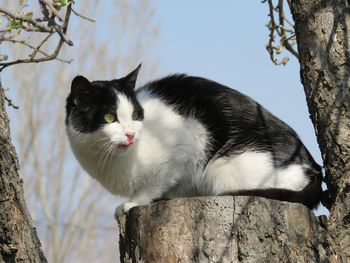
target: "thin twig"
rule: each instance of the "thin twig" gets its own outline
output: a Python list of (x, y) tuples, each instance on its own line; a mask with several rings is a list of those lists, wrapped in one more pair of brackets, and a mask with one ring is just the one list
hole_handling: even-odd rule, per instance
[(55, 23), (53, 26), (58, 34), (60, 35), (61, 39), (65, 42), (70, 46), (73, 46), (73, 42), (70, 40), (62, 29), (63, 27), (60, 26)]
[[(23, 40), (9, 39), (4, 39), (0, 38), (0, 43), (3, 42), (10, 42), (16, 44), (20, 44), (25, 46), (29, 48), (34, 50), (32, 54), (29, 55), (33, 60), (35, 56), (38, 52), (39, 53), (45, 56), (49, 56), (50, 55), (40, 49), (42, 44), (44, 43), (44, 41), (37, 47), (35, 47)], [(70, 64), (73, 61), (71, 60), (67, 60), (56, 57), (58, 58), (55, 59), (61, 62)], [(48, 38), (49, 34), (46, 38)]]
[(267, 47), (268, 53), (269, 51), (271, 61), (275, 64), (276, 64), (276, 60), (274, 57), (273, 45), (274, 39), (274, 32), (276, 28), (276, 26), (274, 16), (274, 7), (272, 1), (273, 0), (268, 0), (269, 10), (269, 14), (270, 18), (269, 27), (270, 32), (269, 35), (269, 41)]
[[(6, 15), (15, 20), (23, 21), (28, 23), (29, 25), (23, 28), (27, 31), (32, 31), (37, 32), (52, 33), (57, 32), (60, 36), (68, 45), (72, 46), (73, 44), (74, 43), (70, 40), (68, 38), (65, 34), (61, 29), (64, 25), (60, 26), (55, 23), (51, 26), (46, 26), (42, 24), (36, 20), (28, 17), (16, 14), (13, 13), (5, 9), (0, 7), (0, 13), (2, 13)], [(71, 4), (67, 6), (67, 12), (69, 8), (70, 10), (71, 8)], [(54, 22), (55, 21), (53, 19), (52, 22)]]
[(95, 22), (97, 21), (93, 19), (83, 15), (79, 13), (72, 8), (72, 12), (77, 16), (83, 19), (87, 20), (91, 22)]
[(0, 34), (1, 32), (2, 34), (11, 32), (12, 30), (8, 28), (7, 28), (0, 30)]
[[(293, 34), (291, 35), (287, 38), (285, 39), (288, 41), (292, 40), (292, 39), (297, 37), (295, 36), (297, 35)], [(293, 33), (294, 33), (294, 32), (293, 31)]]
[(285, 17), (283, 9), (283, 1), (285, 0), (279, 0), (278, 4), (279, 22), (281, 30), (281, 41), (284, 47), (293, 55), (298, 59), (299, 59), (299, 56), (297, 51), (295, 51), (293, 47), (292, 47), (287, 39), (286, 32), (284, 27), (284, 23)]
[(51, 3), (46, 0), (39, 0), (39, 3), (40, 1), (43, 5), (44, 4), (49, 7), (50, 10), (53, 15), (54, 16), (58, 18), (62, 23), (63, 19), (58, 12), (58, 11)]
[[(270, 18), (268, 26), (269, 30), (269, 40), (266, 48), (269, 53), (271, 61), (277, 65), (283, 64), (284, 66), (288, 60), (288, 57), (283, 58), (279, 63), (275, 55), (279, 55), (282, 51), (283, 47), (293, 55), (297, 58), (299, 57), (298, 52), (292, 47), (296, 42), (291, 40), (295, 37), (294, 29), (290, 29), (285, 27), (285, 21), (293, 28), (293, 26), (291, 22), (287, 20), (284, 13), (284, 9), (283, 0), (278, 0), (277, 6), (274, 6), (273, 0), (263, 0), (262, 3), (267, 3), (269, 7), (269, 16)], [(275, 32), (281, 41), (279, 45), (274, 44), (275, 40)], [(276, 22), (275, 15), (275, 11), (278, 15), (278, 23)]]
[(42, 50), (40, 50), (43, 44), (47, 42), (49, 38), (54, 34), (52, 33), (51, 33), (47, 35), (41, 42), (34, 50), (32, 54), (31, 54), (28, 56), (32, 59), (34, 59), (37, 53), (41, 51)]
[(50, 27), (44, 25), (40, 23), (35, 20), (28, 17), (16, 14), (13, 13), (1, 7), (0, 8), (0, 13), (2, 13), (11, 18), (15, 20), (18, 20), (26, 22), (30, 24), (38, 29), (42, 32), (46, 32), (49, 33), (54, 32), (54, 29)]
[(13, 107), (15, 109), (19, 109), (19, 106), (14, 105), (11, 99), (10, 99), (5, 95), (4, 94), (4, 98), (7, 102), (9, 107)]
[(35, 20), (39, 22), (48, 21), (48, 19), (50, 15), (49, 9), (48, 9), (47, 5), (46, 5), (42, 2), (39, 0), (38, 1), (42, 14), (44, 15), (44, 18), (37, 19)]

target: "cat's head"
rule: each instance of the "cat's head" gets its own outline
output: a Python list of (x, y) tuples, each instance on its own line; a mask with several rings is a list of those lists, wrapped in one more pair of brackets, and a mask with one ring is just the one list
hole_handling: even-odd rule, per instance
[(113, 149), (121, 148), (126, 149), (136, 142), (139, 137), (144, 115), (143, 109), (138, 101), (134, 90), (138, 72), (141, 66), (140, 64), (136, 69), (123, 78), (107, 81), (90, 81), (82, 76), (76, 76), (73, 80), (71, 86), (71, 92), (67, 98), (66, 111), (66, 122), (67, 130), (71, 140), (78, 144), (89, 144), (103, 147), (105, 145), (113, 146)]

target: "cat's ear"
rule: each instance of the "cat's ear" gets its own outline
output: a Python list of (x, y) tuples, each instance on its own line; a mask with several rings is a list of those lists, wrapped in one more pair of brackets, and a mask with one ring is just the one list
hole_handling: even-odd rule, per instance
[(92, 88), (92, 86), (89, 80), (84, 77), (80, 75), (77, 75), (73, 80), (71, 84), (71, 90), (72, 94), (76, 95), (81, 94), (90, 93)]
[(117, 80), (118, 82), (123, 83), (126, 87), (130, 89), (134, 89), (135, 88), (135, 84), (137, 79), (138, 73), (142, 65), (143, 64), (139, 64), (138, 67), (126, 76), (122, 78)]
[(79, 104), (82, 102), (86, 101), (91, 96), (93, 92), (93, 88), (89, 80), (82, 76), (78, 75), (73, 80), (71, 86), (71, 92), (74, 98), (74, 104), (78, 105)]

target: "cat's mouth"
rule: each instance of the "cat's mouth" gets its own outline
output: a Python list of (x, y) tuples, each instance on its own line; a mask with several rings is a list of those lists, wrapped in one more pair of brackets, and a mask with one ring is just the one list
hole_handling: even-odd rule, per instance
[(122, 143), (118, 146), (121, 146), (123, 148), (127, 148), (132, 145), (133, 145), (135, 141), (133, 140), (128, 140), (127, 142), (123, 143)]

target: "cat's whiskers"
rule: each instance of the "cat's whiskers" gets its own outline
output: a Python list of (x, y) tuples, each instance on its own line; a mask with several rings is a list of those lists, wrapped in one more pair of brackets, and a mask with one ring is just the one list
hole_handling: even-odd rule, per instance
[(94, 152), (99, 155), (100, 154), (102, 153), (105, 148), (110, 143), (108, 139), (106, 141), (101, 144), (103, 145), (98, 146), (96, 151)]
[[(97, 144), (101, 144), (103, 142), (104, 142), (103, 145), (104, 144), (109, 141), (109, 138), (106, 136), (103, 137), (96, 140), (89, 146), (90, 150), (94, 150), (93, 149)], [(97, 152), (99, 152), (100, 149), (101, 151), (101, 148), (100, 146), (97, 146), (97, 148), (100, 148)]]
[(103, 171), (105, 167), (107, 156), (108, 158), (108, 150), (110, 146), (111, 142), (110, 141), (106, 141), (101, 147), (101, 149), (97, 152), (101, 152), (100, 156), (99, 157), (98, 167), (99, 171)]
[(102, 146), (100, 150), (98, 150), (102, 152), (99, 158), (99, 170), (102, 171), (103, 171), (106, 166), (111, 164), (113, 158), (113, 154), (116, 149), (119, 146), (109, 141), (106, 141)]
[(109, 142), (108, 141), (105, 145), (103, 152), (101, 155), (101, 169), (104, 170), (105, 166), (106, 166), (109, 155), (109, 148), (111, 147), (111, 143)]
[[(117, 146), (116, 144), (110, 144), (109, 149), (109, 153), (108, 151), (109, 157), (109, 167), (112, 162), (113, 157), (113, 153)], [(108, 163), (108, 160), (107, 161)]]

